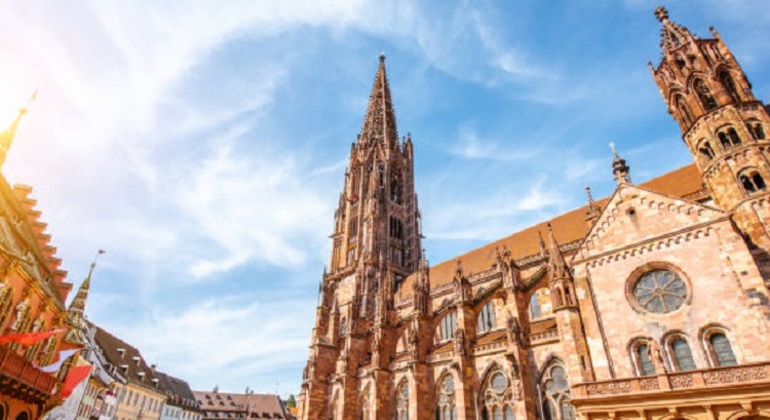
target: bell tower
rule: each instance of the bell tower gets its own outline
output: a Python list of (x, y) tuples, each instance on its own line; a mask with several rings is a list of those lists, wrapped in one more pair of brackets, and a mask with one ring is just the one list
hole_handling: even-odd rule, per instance
[(662, 60), (656, 69), (650, 63), (650, 69), (671, 114), (680, 126), (683, 140), (692, 154), (701, 174), (704, 185), (708, 188), (716, 206), (732, 214), (735, 222), (751, 244), (770, 252), (770, 240), (766, 228), (770, 222), (770, 206), (768, 202), (770, 174), (768, 130), (770, 126), (770, 118), (764, 104), (755, 98), (749, 81), (735, 58), (718, 33), (711, 27), (712, 39), (700, 39), (684, 27), (670, 21), (665, 7), (658, 7), (654, 13), (662, 24), (661, 37)]

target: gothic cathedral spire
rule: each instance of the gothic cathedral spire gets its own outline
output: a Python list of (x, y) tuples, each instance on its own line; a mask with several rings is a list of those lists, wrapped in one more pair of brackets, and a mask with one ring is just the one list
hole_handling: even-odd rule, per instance
[(752, 244), (770, 251), (770, 239), (765, 228), (770, 222), (770, 209), (764, 205), (755, 205), (765, 201), (770, 193), (766, 184), (770, 178), (770, 168), (764, 151), (769, 144), (766, 134), (770, 128), (770, 117), (764, 104), (755, 98), (748, 80), (737, 61), (718, 33), (712, 28), (713, 39), (700, 39), (684, 27), (670, 21), (666, 9), (660, 6), (654, 14), (662, 24), (661, 39), (662, 59), (657, 68), (650, 66), (654, 78), (668, 106), (669, 112), (678, 123), (685, 143), (694, 157), (704, 183), (717, 206), (733, 215), (733, 219)]
[(338, 208), (335, 214), (335, 226), (330, 275), (363, 265), (382, 267), (391, 271), (398, 281), (417, 270), (421, 251), (417, 199), (414, 188), (413, 150), (410, 136), (399, 141), (393, 106), (385, 68), (385, 56), (381, 55), (364, 121), (357, 142), (352, 145), (350, 159)]

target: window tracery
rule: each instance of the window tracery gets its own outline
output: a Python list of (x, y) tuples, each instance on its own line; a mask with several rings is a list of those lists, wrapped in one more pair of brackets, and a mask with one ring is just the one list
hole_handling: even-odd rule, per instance
[(681, 95), (677, 95), (675, 101), (677, 110), (678, 108), (684, 127), (688, 127), (692, 124), (693, 120), (692, 116), (686, 104), (684, 99)]
[(664, 269), (656, 269), (642, 274), (636, 281), (633, 286), (633, 297), (637, 305), (646, 311), (659, 314), (664, 314), (672, 312), (680, 308), (684, 303), (687, 297), (687, 287), (683, 280), (674, 272)]
[(740, 95), (739, 95), (735, 85), (734, 81), (728, 72), (722, 71), (718, 77), (723, 87), (733, 101), (737, 103), (741, 101)]
[(436, 411), (436, 416), (437, 420), (456, 420), (457, 418), (455, 399), (454, 380), (451, 374), (447, 374), (440, 383), (440, 387), (438, 391)]
[(456, 313), (453, 311), (451, 311), (441, 319), (439, 327), (439, 342), (444, 342), (454, 338), (454, 335), (456, 327)]
[(541, 380), (543, 399), (543, 414), (546, 420), (575, 420), (575, 410), (571, 403), (570, 391), (565, 369), (560, 363), (554, 363), (546, 369)]
[(407, 380), (402, 380), (396, 391), (396, 420), (409, 420), (409, 386)]
[(483, 306), (481, 311), (478, 317), (478, 333), (484, 333), (496, 328), (496, 322), (494, 310), (494, 304), (490, 301)]
[(706, 85), (702, 79), (696, 79), (693, 86), (695, 91), (697, 94), (702, 106), (706, 112), (713, 110), (717, 108), (717, 104), (714, 98)]
[(480, 396), (482, 408), (482, 420), (514, 420), (513, 407), (513, 399), (510, 382), (505, 374), (499, 368), (495, 368), (488, 376), (486, 381), (482, 387), (482, 391)]

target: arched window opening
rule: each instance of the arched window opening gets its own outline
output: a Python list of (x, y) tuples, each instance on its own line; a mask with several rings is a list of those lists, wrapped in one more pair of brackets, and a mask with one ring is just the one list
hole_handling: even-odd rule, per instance
[(532, 318), (532, 319), (536, 319), (542, 317), (540, 304), (539, 301), (537, 293), (533, 294), (530, 300), (530, 310)]
[(651, 356), (651, 349), (649, 344), (645, 343), (641, 343), (635, 347), (634, 351), (636, 358), (636, 362), (637, 370), (640, 376), (649, 376), (655, 374), (655, 368)]
[(730, 127), (729, 128), (721, 130), (717, 133), (717, 135), (724, 150), (726, 150), (739, 145), (743, 142), (741, 140), (734, 128)]
[(541, 381), (542, 396), (544, 401), (543, 408), (543, 413), (546, 419), (551, 420), (575, 420), (575, 410), (571, 403), (569, 384), (566, 375), (564, 367), (559, 364), (554, 364), (546, 370)]
[(702, 79), (696, 79), (694, 83), (694, 89), (700, 101), (702, 106), (706, 112), (713, 110), (717, 108), (717, 104), (705, 83), (704, 83)]
[(361, 401), (361, 406), (360, 404), (361, 409), (360, 416), (359, 415), (360, 420), (370, 420), (371, 404), (370, 390), (368, 386), (363, 394)]
[(481, 393), (479, 397), (482, 410), (482, 420), (514, 420), (513, 407), (513, 397), (510, 382), (504, 373), (498, 367), (488, 375), (487, 380), (483, 383)]
[(711, 160), (715, 157), (715, 153), (709, 142), (704, 140), (698, 145), (698, 150), (701, 155), (704, 159), (707, 162)]
[(735, 102), (741, 102), (741, 99), (733, 79), (728, 72), (724, 71), (719, 74), (719, 79), (723, 87), (734, 103)]
[(399, 175), (394, 172), (391, 176), (390, 191), (391, 197), (391, 201), (397, 204), (402, 204), (402, 184)]
[(404, 379), (401, 383), (397, 389), (396, 394), (396, 420), (409, 420), (409, 388), (408, 383)]
[(439, 338), (440, 342), (447, 341), (454, 338), (454, 334), (456, 326), (456, 313), (453, 311), (447, 314), (440, 322)]
[(680, 95), (678, 95), (675, 100), (676, 104), (676, 108), (677, 108), (681, 117), (682, 122), (684, 126), (689, 127), (693, 121), (692, 116), (687, 107), (685, 103), (684, 98)]
[(446, 375), (440, 383), (440, 387), (438, 391), (436, 411), (436, 416), (437, 420), (457, 420), (455, 401), (454, 378), (450, 375)]
[(711, 346), (711, 351), (714, 357), (713, 358), (716, 366), (732, 366), (737, 365), (737, 361), (732, 350), (730, 342), (724, 333), (718, 332), (710, 335), (708, 340)]
[(745, 171), (739, 175), (739, 180), (745, 190), (748, 194), (752, 194), (760, 191), (764, 191), (767, 187), (765, 182), (763, 178), (756, 169)]
[(746, 125), (747, 129), (755, 140), (760, 140), (765, 139), (765, 133), (762, 124), (758, 122), (748, 122)]
[(478, 333), (482, 333), (490, 331), (496, 327), (496, 322), (494, 310), (494, 305), (491, 301), (486, 303), (483, 307), (478, 317)]
[(685, 339), (680, 337), (678, 337), (671, 341), (672, 359), (678, 371), (688, 371), (697, 369), (689, 345)]

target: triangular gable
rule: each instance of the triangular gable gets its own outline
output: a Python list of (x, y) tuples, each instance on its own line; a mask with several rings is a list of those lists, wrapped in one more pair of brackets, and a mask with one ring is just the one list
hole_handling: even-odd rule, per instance
[(669, 234), (726, 219), (728, 214), (715, 208), (692, 201), (665, 195), (628, 184), (622, 184), (615, 191), (604, 208), (599, 218), (590, 230), (574, 257), (573, 261), (585, 259), (631, 245), (651, 240)]

